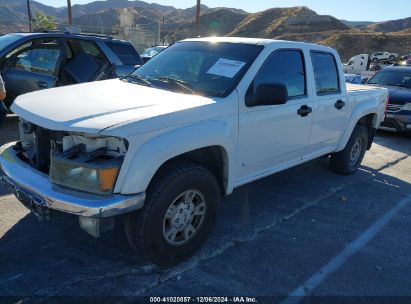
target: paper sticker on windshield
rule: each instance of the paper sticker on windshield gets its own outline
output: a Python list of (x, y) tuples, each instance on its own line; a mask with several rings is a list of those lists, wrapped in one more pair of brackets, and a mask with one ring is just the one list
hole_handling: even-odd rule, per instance
[(220, 58), (207, 72), (208, 74), (212, 74), (225, 77), (232, 78), (244, 67), (246, 63), (244, 62)]

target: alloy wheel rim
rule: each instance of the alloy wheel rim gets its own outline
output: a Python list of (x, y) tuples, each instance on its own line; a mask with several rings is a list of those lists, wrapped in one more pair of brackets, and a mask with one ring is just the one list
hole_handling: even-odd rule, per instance
[(357, 163), (360, 157), (362, 150), (363, 141), (362, 138), (357, 138), (351, 150), (350, 157), (350, 164), (353, 165)]
[(163, 220), (163, 236), (167, 243), (173, 246), (180, 246), (185, 244), (191, 240), (196, 235), (204, 221), (206, 213), (207, 204), (204, 196), (199, 190), (191, 189), (179, 194), (168, 207)]

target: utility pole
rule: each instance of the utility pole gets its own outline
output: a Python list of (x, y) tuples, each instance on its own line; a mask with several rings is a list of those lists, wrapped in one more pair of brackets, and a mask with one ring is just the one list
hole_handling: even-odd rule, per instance
[(32, 32), (32, 17), (31, 13), (30, 4), (29, 0), (27, 0), (27, 9), (28, 15), (29, 27), (29, 31)]
[(165, 33), (164, 29), (165, 25), (165, 18), (166, 17), (162, 16), (162, 45), (165, 45)]
[(196, 17), (196, 25), (195, 23), (196, 29), (195, 27), (196, 32), (196, 36), (197, 38), (200, 34), (200, 17), (201, 1), (199, 0), (197, 0)]
[(67, 4), (68, 20), (68, 24), (71, 25), (72, 25), (72, 11), (71, 0), (67, 0)]

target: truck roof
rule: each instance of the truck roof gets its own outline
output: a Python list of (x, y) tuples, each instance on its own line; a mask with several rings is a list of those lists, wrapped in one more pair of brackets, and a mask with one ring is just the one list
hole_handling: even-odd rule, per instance
[(204, 37), (200, 38), (190, 38), (181, 41), (188, 41), (211, 42), (222, 42), (233, 43), (244, 44), (263, 45), (267, 45), (283, 43), (292, 43), (298, 45), (312, 46), (316, 48), (320, 48), (332, 50), (332, 48), (315, 44), (301, 42), (282, 40), (269, 39), (261, 38), (254, 38), (234, 37)]

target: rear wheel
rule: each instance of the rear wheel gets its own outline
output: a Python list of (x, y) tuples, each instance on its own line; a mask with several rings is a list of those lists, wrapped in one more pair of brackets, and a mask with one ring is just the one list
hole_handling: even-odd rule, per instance
[(130, 245), (136, 251), (143, 252), (146, 257), (154, 263), (161, 266), (169, 266), (178, 263), (187, 258), (197, 251), (209, 236), (215, 221), (220, 194), (220, 189), (216, 179), (210, 171), (203, 167), (187, 162), (178, 162), (173, 168), (159, 176), (148, 189), (147, 198), (144, 209), (139, 212), (128, 215), (125, 221), (125, 231)]
[(332, 170), (337, 173), (347, 175), (355, 173), (360, 165), (362, 161), (367, 148), (368, 140), (368, 131), (365, 127), (361, 125), (357, 125), (354, 129), (350, 138), (345, 148), (341, 151), (337, 153), (332, 154), (330, 160), (330, 165)]
[(391, 61), (395, 59), (395, 56), (394, 55), (390, 55), (389, 58)]
[(374, 58), (371, 60), (375, 63), (378, 62), (378, 58), (374, 57), (376, 58)]

